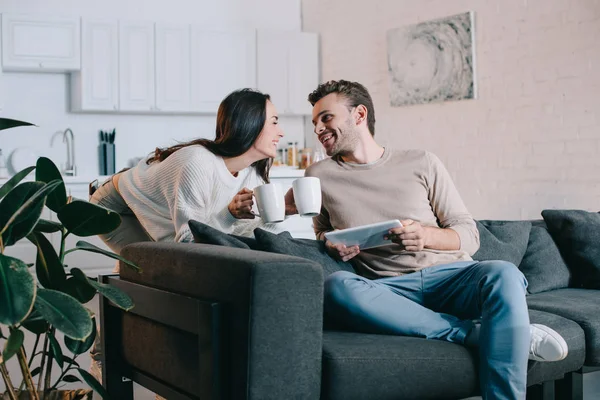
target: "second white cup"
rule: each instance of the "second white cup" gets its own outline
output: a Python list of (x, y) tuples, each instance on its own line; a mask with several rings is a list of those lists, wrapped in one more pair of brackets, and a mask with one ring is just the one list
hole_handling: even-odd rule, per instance
[(315, 177), (305, 177), (296, 179), (293, 183), (293, 187), (294, 199), (299, 215), (306, 217), (312, 217), (320, 215), (322, 198), (320, 182), (319, 178)]
[(283, 193), (277, 184), (269, 183), (256, 187), (253, 191), (259, 213), (257, 214), (265, 223), (275, 223), (285, 221), (285, 201)]

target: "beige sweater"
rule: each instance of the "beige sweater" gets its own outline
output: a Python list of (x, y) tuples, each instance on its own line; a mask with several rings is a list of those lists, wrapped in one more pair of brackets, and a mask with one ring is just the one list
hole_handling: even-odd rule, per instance
[(317, 237), (324, 240), (324, 233), (331, 230), (348, 228), (393, 219), (410, 219), (419, 221), (422, 225), (453, 229), (459, 234), (461, 245), (459, 251), (445, 251), (428, 249), (418, 252), (407, 252), (399, 245), (395, 244), (362, 251), (352, 260), (358, 273), (369, 278), (393, 276), (414, 272), (426, 267), (459, 261), (468, 261), (479, 247), (479, 233), (475, 223), (465, 206), (447, 171), (440, 160), (431, 153), (419, 150), (408, 150), (402, 151), (386, 148), (382, 157), (371, 164), (358, 164), (346, 163), (337, 158), (326, 159), (309, 167), (305, 175), (320, 177), (323, 197), (322, 213), (314, 219), (314, 227)]

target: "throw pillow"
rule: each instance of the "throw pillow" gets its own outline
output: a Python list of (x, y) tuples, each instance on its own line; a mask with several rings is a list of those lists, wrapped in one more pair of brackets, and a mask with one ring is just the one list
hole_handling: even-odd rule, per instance
[(256, 249), (257, 245), (256, 240), (253, 238), (228, 234), (198, 221), (190, 220), (188, 223), (193, 236), (196, 243), (201, 243), (248, 249)]
[(525, 276), (529, 284), (527, 290), (531, 294), (562, 288), (569, 287), (571, 277), (571, 273), (561, 255), (544, 222), (542, 221), (533, 221), (527, 249), (519, 268)]
[(295, 256), (308, 259), (317, 263), (323, 267), (325, 277), (334, 272), (342, 270), (351, 272), (355, 272), (350, 263), (336, 260), (327, 253), (324, 241), (305, 239), (297, 239), (293, 238), (289, 235), (276, 235), (267, 231), (257, 228), (254, 232), (259, 248), (259, 250)]
[(480, 235), (480, 248), (472, 257), (476, 261), (497, 260), (502, 260), (510, 262), (518, 266), (521, 262), (526, 251), (531, 227), (531, 222), (527, 221), (496, 221), (485, 220), (476, 222)]
[(594, 289), (600, 289), (600, 214), (581, 210), (543, 210), (542, 216), (547, 225), (551, 235), (558, 247), (573, 275), (573, 286)]

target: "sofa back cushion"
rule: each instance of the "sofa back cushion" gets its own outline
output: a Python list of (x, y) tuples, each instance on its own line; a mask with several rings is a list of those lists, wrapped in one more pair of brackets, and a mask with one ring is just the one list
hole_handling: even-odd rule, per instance
[(571, 278), (571, 273), (562, 257), (543, 220), (532, 221), (532, 224), (527, 249), (519, 268), (525, 276), (529, 284), (527, 290), (532, 294), (561, 288), (565, 288), (569, 286)]
[(508, 261), (518, 266), (521, 262), (526, 251), (531, 227), (531, 222), (527, 221), (501, 221), (484, 220), (476, 222), (480, 235), (480, 248), (472, 257), (476, 261), (497, 260), (501, 260)]
[(600, 213), (589, 212), (581, 210), (543, 210), (542, 215), (550, 233), (557, 245), (573, 275), (572, 286), (593, 289), (600, 289)]
[(351, 264), (347, 262), (339, 261), (332, 258), (327, 252), (324, 242), (319, 240), (303, 239), (299, 239), (293, 238), (289, 235), (276, 235), (267, 231), (257, 228), (254, 232), (258, 245), (258, 249), (264, 251), (295, 256), (311, 260), (322, 266), (325, 278), (330, 274), (337, 271), (343, 270), (351, 272), (355, 272)]
[(195, 220), (190, 220), (188, 223), (190, 230), (194, 238), (194, 243), (200, 243), (247, 249), (256, 249), (257, 245), (255, 238), (238, 236), (225, 233), (206, 224)]

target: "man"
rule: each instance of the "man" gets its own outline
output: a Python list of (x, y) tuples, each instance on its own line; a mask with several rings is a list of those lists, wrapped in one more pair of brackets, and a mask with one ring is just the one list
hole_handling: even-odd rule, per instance
[(448, 173), (439, 159), (427, 151), (384, 148), (374, 141), (375, 117), (371, 98), (365, 87), (358, 83), (339, 80), (321, 84), (308, 98), (313, 107), (314, 130), (330, 158), (314, 164), (306, 172), (306, 176), (320, 177), (323, 197), (322, 213), (313, 219), (317, 239), (325, 240), (324, 232), (399, 218), (403, 226), (390, 230), (389, 237), (395, 244), (367, 250), (326, 242), (330, 254), (345, 261), (352, 260), (358, 275), (343, 271), (330, 275), (325, 282), (325, 315), (354, 330), (372, 333), (406, 335), (442, 340), (479, 347), (480, 359), (480, 384), (484, 399), (524, 399), (526, 391), (527, 359), (554, 361), (567, 357), (567, 344), (558, 333), (543, 325), (530, 325), (525, 297), (527, 281), (513, 264), (502, 261), (476, 262), (469, 257), (479, 248), (479, 233)]

